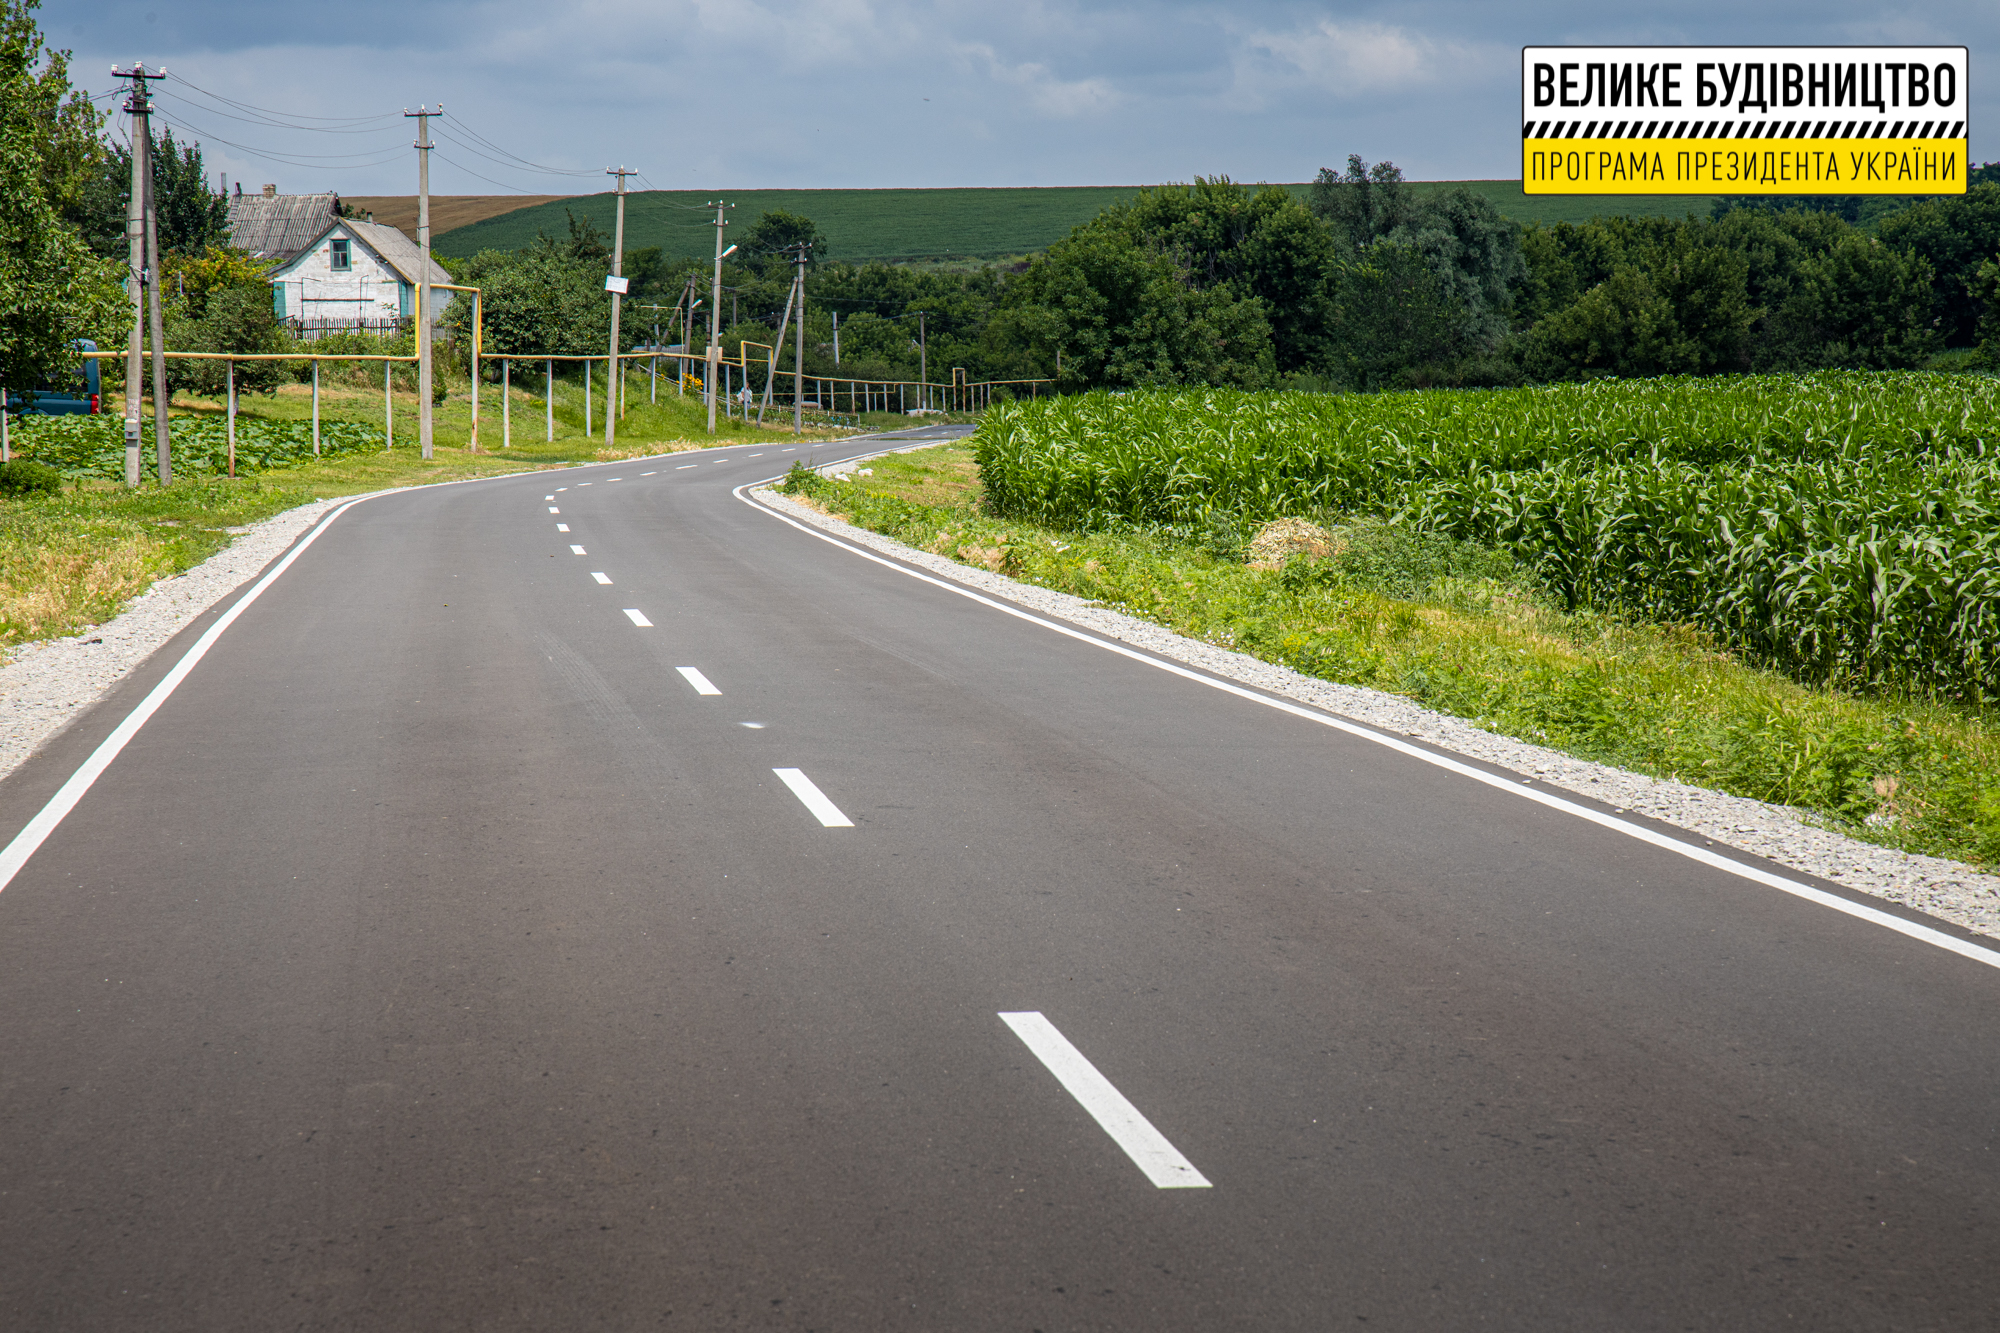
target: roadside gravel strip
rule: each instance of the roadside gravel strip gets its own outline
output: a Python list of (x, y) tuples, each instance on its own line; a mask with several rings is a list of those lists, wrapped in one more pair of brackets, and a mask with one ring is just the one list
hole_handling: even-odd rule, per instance
[[(851, 525), (764, 487), (754, 498), (789, 516), (948, 579), (1166, 658), (1342, 716), (1488, 762), (1880, 898), (1893, 901), (1988, 936), (2000, 937), (2000, 879), (1949, 860), (1903, 853), (1854, 840), (1810, 823), (1794, 810), (1597, 764), (1489, 732), (1386, 693), (1327, 682), (1181, 636), (1155, 624), (1093, 605), (1084, 599), (960, 564)], [(0, 671), (0, 777), (4, 777), (194, 619), (256, 576), (331, 509), (359, 496), (302, 505), (242, 530), (229, 547), (183, 574), (160, 580), (110, 622), (70, 637), (22, 647)]]
[(4, 777), (203, 612), (255, 577), (329, 510), (356, 497), (343, 497), (307, 504), (238, 530), (231, 545), (184, 573), (159, 580), (113, 620), (70, 637), (22, 646), (0, 670), (0, 777)]
[[(1387, 693), (1327, 682), (1235, 652), (1192, 640), (1152, 623), (1103, 608), (1079, 597), (1015, 580), (910, 547), (843, 521), (764, 486), (750, 492), (755, 500), (796, 519), (929, 572), (1140, 649), (1338, 715), (1539, 779), (1548, 784), (1885, 900), (1889, 900), (1987, 936), (2000, 937), (2000, 878), (1945, 859), (1911, 854), (1863, 843), (1809, 822), (1796, 810), (1585, 761), (1537, 745), (1494, 734)], [(823, 469), (829, 476), (851, 471), (857, 458)]]

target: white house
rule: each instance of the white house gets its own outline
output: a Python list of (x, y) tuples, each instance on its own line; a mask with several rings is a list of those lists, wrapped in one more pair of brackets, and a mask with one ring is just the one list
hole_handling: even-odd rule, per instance
[[(416, 244), (395, 227), (347, 218), (337, 218), (293, 256), (271, 271), (274, 312), (308, 335), (337, 328), (390, 332), (416, 313), (417, 286), (425, 260)], [(443, 268), (430, 259), (430, 281), (448, 284), (452, 279)], [(435, 291), (432, 321), (453, 293)]]

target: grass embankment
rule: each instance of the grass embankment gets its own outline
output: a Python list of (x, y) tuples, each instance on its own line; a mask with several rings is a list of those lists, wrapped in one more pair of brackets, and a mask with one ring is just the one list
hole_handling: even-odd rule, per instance
[[(603, 448), (601, 385), (593, 400), (595, 435), (584, 435), (582, 386), (557, 383), (555, 442), (547, 441), (542, 398), (516, 391), (511, 400), (514, 447), (500, 452), (498, 387), (487, 386), (481, 416), (482, 453), (467, 453), (471, 406), (463, 385), (435, 412), (433, 460), (420, 458), (413, 396), (397, 394), (394, 446), (299, 462), (239, 476), (189, 475), (185, 461), (174, 486), (147, 483), (134, 492), (101, 477), (73, 476), (74, 487), (59, 494), (0, 500), (0, 650), (73, 633), (106, 620), (156, 580), (190, 568), (229, 544), (230, 531), (311, 501), (384, 489), (633, 457), (737, 441), (791, 439), (788, 416), (783, 431), (718, 420), (718, 435), (709, 437), (700, 399), (671, 396), (663, 385), (661, 404), (652, 407), (635, 375), (628, 415), (619, 425), (615, 449)], [(239, 400), (239, 436), (255, 433), (263, 422), (294, 423), (311, 419), (310, 388), (293, 384), (272, 395)], [(322, 386), (322, 422), (343, 421), (370, 428), (378, 442), (383, 423), (381, 390)], [(196, 397), (175, 401), (173, 421), (218, 416), (223, 405)], [(114, 397), (102, 426), (117, 438), (115, 474), (122, 468), (121, 405)], [(35, 458), (35, 427), (13, 431), (15, 456)], [(153, 440), (148, 416), (143, 437), (144, 472), (153, 474)], [(807, 440), (832, 438), (828, 430), (807, 430)]]
[(837, 481), (794, 477), (787, 485), (856, 523), (920, 548), (1086, 598), (1200, 639), (1326, 679), (1393, 692), (1488, 729), (1600, 762), (1810, 810), (1834, 827), (1872, 842), (1992, 865), (2000, 864), (2000, 725), (1992, 710), (1944, 703), (1864, 697), (1811, 687), (1740, 661), (1700, 632), (1563, 607), (1507, 553), (1375, 518), (1336, 525), (1326, 555), (1295, 554), (1278, 568), (1252, 568), (1242, 543), (1215, 535), (1205, 544), (1124, 528), (1082, 533), (997, 517), (984, 511), (978, 465), (971, 447), (953, 446), (875, 460), (871, 477)]

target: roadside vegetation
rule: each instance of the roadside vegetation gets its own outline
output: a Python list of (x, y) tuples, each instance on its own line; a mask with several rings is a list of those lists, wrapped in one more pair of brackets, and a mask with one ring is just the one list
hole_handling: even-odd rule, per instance
[[(123, 487), (123, 439), (117, 416), (31, 419), (11, 432), (15, 462), (0, 470), (0, 651), (100, 624), (158, 579), (187, 570), (226, 546), (233, 530), (311, 501), (384, 489), (641, 456), (750, 440), (792, 441), (788, 417), (782, 430), (718, 422), (718, 434), (710, 438), (699, 397), (664, 396), (656, 409), (634, 382), (631, 408), (611, 449), (603, 447), (601, 391), (594, 404), (594, 435), (582, 434), (582, 392), (557, 384), (557, 441), (546, 441), (543, 400), (518, 392), (511, 401), (515, 446), (499, 450), (498, 390), (490, 389), (482, 408), (482, 453), (468, 453), (470, 410), (464, 391), (437, 407), (432, 461), (418, 454), (415, 402), (399, 394), (394, 449), (384, 451), (380, 392), (322, 387), (322, 456), (311, 455), (310, 392), (293, 384), (253, 401), (254, 412), (238, 415), (237, 477), (224, 477), (223, 406), (188, 394), (177, 399), (173, 417), (177, 479), (172, 486)], [(144, 472), (153, 472), (152, 418), (145, 418)], [(807, 441), (833, 437), (824, 425), (806, 432)], [(41, 481), (9, 487), (9, 472)]]
[(1601, 762), (1803, 809), (1832, 827), (1876, 843), (2000, 867), (2000, 717), (1991, 706), (1914, 692), (1854, 692), (1803, 682), (1752, 661), (1701, 629), (1570, 602), (1512, 552), (1370, 513), (1199, 525), (1121, 523), (1078, 528), (995, 514), (974, 446), (955, 446), (874, 460), (870, 476), (831, 481), (797, 467), (783, 489), (872, 530), (946, 557), (1080, 596), (1202, 640), (1333, 681), (1385, 690), (1491, 730)]

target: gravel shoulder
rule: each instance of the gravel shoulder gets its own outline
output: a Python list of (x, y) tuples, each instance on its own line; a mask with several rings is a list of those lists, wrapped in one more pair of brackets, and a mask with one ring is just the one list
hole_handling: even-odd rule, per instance
[(231, 545), (184, 573), (158, 580), (112, 620), (70, 636), (21, 646), (0, 668), (0, 778), (9, 773), (102, 697), (110, 688), (203, 613), (256, 576), (331, 509), (358, 497), (342, 497), (306, 504), (236, 531)]
[[(1897, 903), (1986, 936), (2000, 938), (2000, 879), (1963, 864), (1864, 843), (1811, 822), (1796, 810), (1599, 764), (1490, 732), (1387, 693), (1320, 680), (1249, 656), (1186, 638), (1158, 625), (1101, 607), (1074, 595), (1024, 583), (895, 542), (764, 487), (752, 492), (758, 501), (796, 519), (938, 575), (1101, 635), (1313, 707), (1534, 777), (1552, 786), (1649, 818), (1869, 895)], [(830, 475), (851, 470), (860, 459), (823, 469)]]

